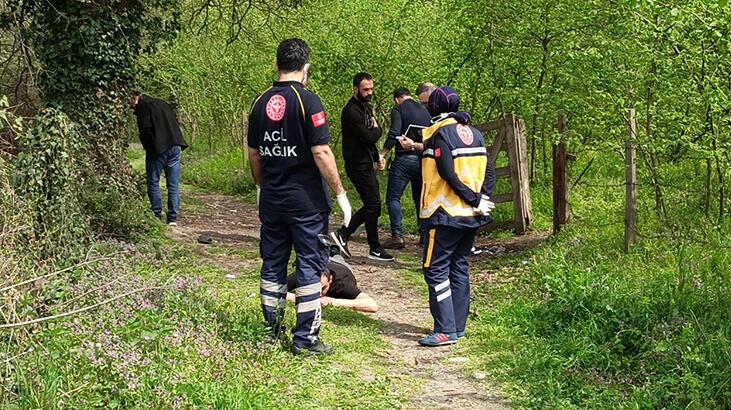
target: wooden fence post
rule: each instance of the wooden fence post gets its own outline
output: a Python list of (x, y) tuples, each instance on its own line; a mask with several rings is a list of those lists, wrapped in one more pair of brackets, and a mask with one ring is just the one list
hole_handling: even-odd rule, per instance
[(529, 166), (527, 156), (527, 147), (523, 124), (521, 120), (509, 113), (504, 117), (505, 135), (505, 141), (507, 144), (507, 151), (510, 167), (510, 172), (515, 220), (515, 230), (516, 234), (523, 234), (528, 230), (532, 217), (529, 182)]
[(636, 116), (635, 109), (630, 109), (627, 120), (628, 130), (626, 142), (626, 153), (625, 157), (626, 173), (626, 193), (625, 216), (625, 224), (624, 247), (625, 252), (629, 251), (630, 247), (636, 240), (637, 197), (636, 186), (635, 146), (634, 141), (637, 131)]
[(567, 224), (569, 216), (567, 157), (566, 148), (565, 135), (567, 132), (566, 119), (564, 114), (560, 114), (556, 123), (556, 127), (561, 135), (561, 141), (557, 144), (553, 146), (553, 167), (552, 171), (553, 179), (553, 231), (556, 235), (560, 230), (562, 225)]
[(513, 229), (516, 234), (524, 234), (528, 229), (532, 221), (532, 207), (529, 182), (529, 168), (527, 156), (527, 146), (523, 121), (509, 113), (501, 119), (476, 126), (483, 133), (497, 131), (497, 135), (489, 149), (489, 160), (494, 164), (501, 151), (506, 151), (508, 162), (507, 166), (495, 168), (496, 179), (510, 179), (511, 192), (501, 193), (493, 192), (491, 199), (496, 204), (513, 202), (514, 219), (508, 221), (494, 222), (486, 226), (483, 230), (488, 231)]

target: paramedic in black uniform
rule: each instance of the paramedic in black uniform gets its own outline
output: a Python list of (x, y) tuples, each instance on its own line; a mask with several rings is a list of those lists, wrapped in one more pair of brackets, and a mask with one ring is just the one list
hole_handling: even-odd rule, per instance
[(261, 228), (260, 252), (263, 262), (261, 272), (261, 302), (265, 320), (276, 337), (281, 332), (287, 289), (287, 266), (293, 245), (297, 257), (296, 272), (298, 286), (296, 290), (296, 323), (293, 330), (292, 353), (330, 354), (333, 348), (324, 344), (319, 337), (321, 317), (321, 291), (320, 274), (327, 269), (330, 245), (327, 241), (328, 219), (331, 209), (331, 202), (326, 183), (336, 194), (338, 203), (344, 214), (344, 223), (348, 225), (351, 215), (351, 208), (339, 176), (334, 156), (328, 144), (330, 139), (326, 115), (320, 97), (305, 89), (309, 72), (309, 46), (301, 39), (286, 39), (278, 45), (276, 68), (280, 78), (254, 101), (249, 119), (248, 142), (251, 171), (256, 184)]

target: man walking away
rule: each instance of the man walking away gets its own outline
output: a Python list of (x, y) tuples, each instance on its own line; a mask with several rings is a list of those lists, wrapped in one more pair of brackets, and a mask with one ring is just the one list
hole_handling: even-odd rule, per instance
[(326, 182), (335, 192), (347, 225), (351, 215), (351, 208), (339, 177), (334, 157), (328, 143), (330, 138), (324, 108), (319, 97), (304, 88), (309, 74), (309, 47), (302, 39), (289, 39), (281, 42), (277, 48), (276, 63), (279, 79), (254, 101), (249, 119), (248, 141), (250, 165), (258, 193), (259, 218), (261, 222), (260, 249), (262, 260), (260, 295), (264, 318), (275, 337), (281, 332), (287, 289), (287, 267), (293, 245), (297, 258), (295, 274), (298, 286), (295, 291), (296, 323), (293, 329), (292, 353), (329, 354), (333, 349), (320, 341), (321, 305), (320, 299), (321, 289), (320, 274), (327, 269), (329, 250), (327, 235), (331, 204)]
[[(391, 224), (391, 238), (382, 245), (386, 249), (402, 249), (405, 245), (403, 237), (403, 217), (401, 203), (401, 198), (407, 185), (411, 183), (412, 198), (416, 211), (417, 225), (422, 180), (421, 176), (420, 155), (413, 144), (409, 150), (402, 147), (398, 139), (405, 136), (418, 143), (422, 143), (421, 130), (431, 125), (431, 117), (427, 109), (422, 105), (414, 100), (406, 88), (397, 88), (393, 95), (395, 105), (391, 112), (391, 126), (381, 154), (384, 158), (388, 156), (391, 150), (395, 148), (395, 158), (391, 165), (388, 176), (386, 202)], [(420, 228), (420, 244), (423, 236)]]
[(153, 213), (158, 219), (162, 219), (162, 196), (159, 185), (161, 172), (165, 172), (167, 191), (167, 210), (166, 219), (169, 226), (176, 226), (180, 208), (180, 190), (181, 156), (182, 152), (187, 146), (183, 138), (182, 131), (175, 114), (169, 104), (164, 101), (134, 92), (130, 99), (130, 107), (134, 109), (139, 131), (140, 140), (146, 152), (146, 168), (147, 192)]
[(362, 199), (363, 205), (353, 216), (351, 221), (332, 234), (334, 240), (346, 257), (351, 257), (347, 244), (350, 237), (361, 224), (365, 223), (367, 237), (370, 250), (367, 258), (380, 261), (394, 261), (393, 257), (382, 248), (378, 236), (378, 220), (381, 210), (381, 201), (378, 181), (376, 175), (376, 168), (383, 170), (386, 161), (380, 158), (376, 146), (382, 132), (377, 122), (369, 103), (373, 97), (374, 85), (372, 75), (362, 72), (355, 75), (353, 82), (353, 96), (344, 107), (341, 114), (342, 130), (342, 147), (346, 173)]

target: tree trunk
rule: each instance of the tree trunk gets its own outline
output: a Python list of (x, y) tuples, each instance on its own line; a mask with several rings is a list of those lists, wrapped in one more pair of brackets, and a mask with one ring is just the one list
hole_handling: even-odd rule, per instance
[(637, 133), (636, 118), (635, 109), (630, 109), (627, 118), (628, 127), (627, 136), (625, 147), (626, 184), (625, 221), (624, 251), (629, 252), (631, 246), (636, 240), (637, 197), (636, 186), (635, 144), (635, 140)]
[(536, 89), (536, 95), (534, 105), (534, 111), (532, 117), (530, 135), (530, 180), (531, 182), (535, 181), (536, 173), (536, 137), (535, 139), (537, 125), (539, 102), (540, 104), (540, 97), (539, 95), (544, 83), (547, 70), (548, 48), (550, 42), (550, 38), (546, 30), (543, 37), (541, 38), (542, 52), (542, 56), (541, 69)]
[(709, 124), (712, 136), (712, 145), (718, 181), (719, 200), (718, 219), (718, 224), (722, 223), (725, 207), (724, 203), (725, 199), (724, 174), (721, 165), (718, 148), (718, 132), (713, 122), (712, 112), (709, 116)]
[(711, 194), (712, 184), (712, 163), (710, 158), (706, 158), (706, 178), (705, 197), (704, 212), (706, 217), (709, 217), (710, 213)]
[[(651, 147), (649, 151), (649, 161), (645, 155), (645, 160), (651, 173), (653, 187), (655, 192), (655, 209), (667, 222), (668, 216), (664, 203), (662, 190), (660, 184), (660, 180), (658, 172), (659, 160), (656, 151)], [(652, 141), (652, 107), (654, 103), (654, 79), (657, 69), (656, 63), (654, 60), (651, 64), (650, 72), (652, 79), (647, 89), (646, 106), (646, 122), (645, 127), (648, 143)]]

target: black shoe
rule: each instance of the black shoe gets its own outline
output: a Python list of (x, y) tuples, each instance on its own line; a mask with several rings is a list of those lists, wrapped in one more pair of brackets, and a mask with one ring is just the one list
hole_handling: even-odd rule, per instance
[(394, 261), (394, 257), (388, 253), (381, 247), (381, 248), (374, 249), (370, 250), (369, 255), (368, 253), (368, 258), (374, 260), (386, 262)]
[(206, 234), (202, 234), (197, 238), (197, 242), (203, 244), (211, 244), (213, 243), (213, 239), (210, 235)]
[(334, 353), (334, 348), (325, 344), (321, 340), (317, 340), (316, 342), (309, 346), (304, 346), (300, 347), (293, 344), (291, 350), (294, 355), (329, 355)]
[(343, 256), (349, 259), (353, 256), (351, 254), (349, 251), (345, 234), (345, 227), (342, 227), (335, 232), (331, 232), (330, 235), (334, 242), (334, 243), (339, 249)]
[(393, 235), (390, 239), (384, 242), (382, 246), (385, 249), (404, 249), (405, 245), (405, 242), (402, 235)]
[(477, 248), (473, 246), (470, 251), (472, 257), (473, 256), (477, 256), (482, 254), (483, 253), (483, 249), (479, 248)]

